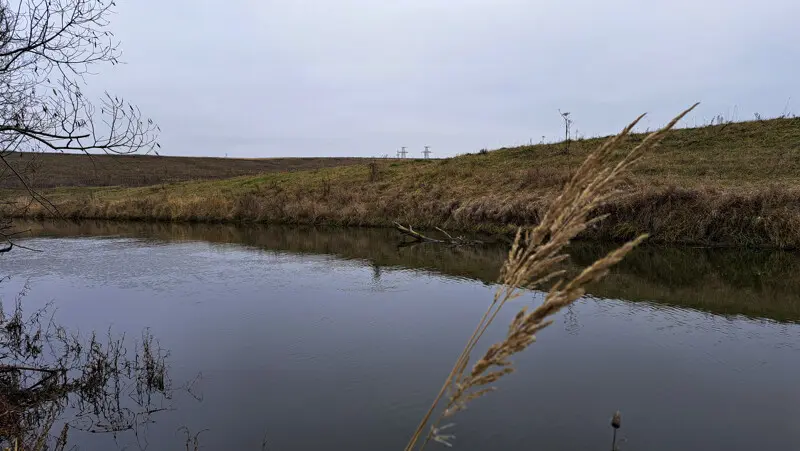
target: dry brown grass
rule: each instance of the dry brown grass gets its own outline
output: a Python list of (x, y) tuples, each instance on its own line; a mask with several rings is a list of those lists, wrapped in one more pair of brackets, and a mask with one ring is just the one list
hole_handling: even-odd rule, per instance
[[(93, 190), (89, 189), (52, 191), (45, 194), (64, 217), (74, 219), (144, 220), (188, 222), (265, 222), (269, 223), (356, 226), (391, 226), (394, 220), (413, 225), (422, 230), (436, 226), (459, 231), (511, 232), (515, 227), (539, 223), (552, 194), (547, 192), (537, 194), (521, 191), (514, 194), (487, 193), (470, 195), (457, 193), (439, 194), (444, 188), (434, 188), (427, 192), (386, 194), (378, 193), (359, 188), (328, 187), (328, 194), (311, 184), (306, 191), (297, 186), (243, 185), (243, 180), (225, 181), (233, 187), (189, 184), (131, 190), (113, 189)], [(722, 246), (769, 247), (792, 249), (800, 247), (800, 190), (791, 186), (743, 192), (673, 187), (638, 187), (602, 206), (594, 214), (611, 214), (611, 218), (583, 232), (582, 238), (620, 241), (647, 232), (654, 243), (691, 244)], [(3, 214), (42, 218), (55, 216), (41, 205), (33, 204), (24, 213), (12, 206), (4, 206)], [(14, 193), (10, 196), (20, 205), (28, 204), (28, 197)]]
[[(77, 218), (176, 221), (255, 222), (368, 226), (391, 226), (394, 220), (421, 229), (439, 227), (454, 230), (479, 230), (493, 233), (508, 232), (511, 236), (516, 227), (538, 224), (553, 199), (590, 151), (604, 142), (598, 138), (573, 142), (568, 156), (559, 145), (527, 146), (441, 160), (380, 160), (374, 169), (365, 164), (290, 173), (271, 173), (253, 177), (131, 188), (63, 188), (44, 192), (65, 217)], [(625, 192), (590, 214), (613, 213), (609, 219), (583, 232), (581, 237), (623, 241), (647, 232), (653, 242), (713, 245), (800, 248), (800, 119), (777, 119), (768, 121), (742, 123), (693, 129), (670, 130), (657, 148), (628, 173), (620, 186)], [(622, 156), (645, 138), (632, 133), (618, 143), (617, 155)], [(34, 218), (52, 215), (36, 204), (26, 213)], [(20, 197), (18, 193), (5, 193), (10, 198)]]
[[(437, 396), (407, 445), (405, 450), (422, 449), (431, 439), (448, 445), (454, 435), (442, 432), (451, 426), (440, 424), (467, 407), (468, 403), (495, 390), (494, 383), (515, 370), (510, 357), (524, 350), (535, 341), (537, 333), (551, 324), (550, 317), (585, 294), (587, 285), (605, 276), (609, 270), (644, 239), (644, 234), (609, 253), (584, 269), (574, 277), (566, 278), (560, 264), (568, 258), (566, 247), (578, 234), (602, 220), (603, 216), (589, 217), (597, 208), (619, 194), (618, 188), (627, 172), (683, 117), (695, 107), (693, 106), (676, 117), (664, 128), (648, 136), (617, 162), (614, 152), (641, 118), (639, 117), (618, 135), (608, 140), (595, 151), (590, 154), (546, 210), (537, 226), (518, 229), (515, 240), (500, 274), (500, 284), (493, 299), (455, 363)], [(549, 289), (542, 304), (531, 311), (524, 307), (519, 311), (509, 326), (506, 338), (488, 348), (468, 372), (468, 366), (475, 348), (501, 309), (510, 301), (519, 297), (522, 289), (539, 287), (554, 279), (560, 279)], [(441, 413), (436, 417), (432, 416), (438, 407)]]
[[(364, 163), (364, 158), (266, 158), (262, 159), (158, 156), (152, 155), (118, 155), (104, 154), (96, 155), (57, 153), (14, 153), (5, 158), (19, 173), (24, 174), (28, 184), (36, 189), (77, 186), (118, 186), (133, 187), (185, 181), (219, 179), (273, 172), (285, 172), (309, 170)], [(23, 185), (13, 175), (0, 173), (0, 188), (11, 189), (22, 189)]]

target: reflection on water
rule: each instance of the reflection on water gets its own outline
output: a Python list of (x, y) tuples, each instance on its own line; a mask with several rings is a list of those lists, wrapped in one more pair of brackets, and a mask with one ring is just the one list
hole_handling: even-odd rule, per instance
[[(685, 308), (692, 308), (722, 315), (742, 315), (750, 317), (795, 322), (800, 320), (800, 255), (790, 252), (767, 250), (713, 249), (678, 247), (642, 246), (623, 260), (607, 278), (591, 287), (588, 293), (598, 297), (662, 303)], [(244, 227), (228, 225), (86, 221), (81, 223), (61, 222), (20, 224), (36, 236), (110, 236), (131, 237), (168, 242), (193, 240), (215, 243), (229, 243), (261, 249), (301, 254), (328, 255), (367, 262), (372, 268), (376, 278), (380, 277), (381, 268), (404, 268), (429, 271), (443, 276), (472, 279), (487, 283), (495, 282), (508, 249), (500, 245), (456, 248), (434, 245), (398, 247), (401, 237), (393, 229), (347, 228), (322, 228), (254, 225)], [(613, 249), (615, 245), (580, 242), (574, 244), (570, 251), (573, 266), (582, 268)]]
[[(114, 330), (134, 334), (147, 327), (169, 353), (170, 373), (173, 381), (195, 381), (192, 396), (176, 394), (173, 412), (162, 412), (146, 430), (148, 449), (183, 449), (183, 426), (196, 433), (205, 449), (259, 449), (264, 441), (274, 450), (348, 449), (352, 450), (401, 449), (492, 295), (491, 284), (505, 255), (504, 247), (454, 248), (424, 245), (400, 248), (394, 230), (289, 228), (283, 227), (86, 222), (79, 224), (28, 224), (35, 238), (25, 244), (45, 250), (0, 258), (0, 271), (12, 277), (0, 286), (5, 301), (27, 281), (32, 288), (26, 300), (32, 308), (54, 299), (61, 322), (86, 330)], [(800, 310), (795, 297), (800, 259), (795, 254), (649, 247), (635, 252), (585, 299), (563, 314), (518, 361), (518, 372), (504, 381), (499, 392), (477, 402), (459, 417), (456, 450), (603, 449), (610, 440), (609, 416), (618, 408), (623, 412), (622, 449), (673, 450), (800, 449), (800, 391), (795, 386), (800, 367)], [(136, 447), (139, 440), (113, 440), (78, 434), (71, 437), (81, 449), (105, 449), (106, 444)], [(582, 243), (572, 248), (573, 265), (585, 265), (610, 247)], [(488, 343), (499, 338), (514, 312), (512, 307), (487, 332)], [(542, 295), (532, 292), (517, 304), (536, 303)]]
[(165, 410), (172, 391), (166, 369), (165, 356), (152, 336), (145, 331), (132, 350), (127, 349), (130, 341), (118, 336), (101, 337), (94, 333), (84, 337), (55, 322), (49, 306), (26, 313), (23, 304), (26, 290), (22, 290), (12, 306), (4, 304), (0, 310), (0, 411), (0, 446), (6, 449), (41, 450), (53, 448), (63, 450), (69, 442), (69, 428), (95, 434), (114, 434), (131, 431), (135, 434), (141, 425), (147, 423), (152, 414)]

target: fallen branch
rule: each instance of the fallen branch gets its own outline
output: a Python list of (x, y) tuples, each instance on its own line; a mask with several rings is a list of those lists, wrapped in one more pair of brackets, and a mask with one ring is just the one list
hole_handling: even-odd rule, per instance
[(463, 237), (454, 237), (442, 229), (438, 227), (435, 228), (447, 237), (444, 239), (431, 238), (416, 231), (410, 226), (406, 227), (396, 222), (394, 224), (397, 230), (403, 234), (412, 238), (416, 243), (435, 243), (459, 246), (464, 245), (480, 245), (485, 244), (481, 241), (467, 239)]
[(444, 243), (444, 241), (436, 239), (431, 238), (421, 234), (413, 230), (413, 229), (409, 224), (409, 227), (405, 227), (395, 221), (395, 225), (398, 231), (405, 235), (410, 237), (416, 241), (423, 242)]

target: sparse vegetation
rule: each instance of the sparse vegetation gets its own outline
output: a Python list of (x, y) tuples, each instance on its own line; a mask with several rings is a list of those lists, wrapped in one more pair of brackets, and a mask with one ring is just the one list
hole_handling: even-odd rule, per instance
[[(68, 218), (176, 221), (232, 221), (369, 226), (392, 226), (394, 221), (413, 224), (423, 230), (437, 226), (454, 231), (512, 232), (517, 226), (536, 224), (543, 217), (544, 209), (589, 152), (604, 140), (597, 138), (573, 142), (569, 155), (563, 155), (561, 143), (499, 149), (483, 155), (471, 155), (439, 160), (406, 159), (381, 166), (379, 180), (369, 183), (371, 171), (367, 164), (325, 168), (313, 171), (279, 172), (214, 181), (196, 181), (135, 188), (66, 187), (46, 191), (47, 198)], [(669, 131), (660, 146), (631, 171), (621, 188), (625, 193), (592, 214), (611, 213), (610, 218), (584, 232), (581, 237), (609, 240), (627, 240), (641, 233), (649, 233), (651, 242), (705, 245), (798, 248), (800, 237), (800, 117), (725, 124)], [(54, 215), (37, 204), (21, 214), (36, 218)], [(620, 145), (623, 152), (641, 142), (645, 135), (631, 134)], [(6, 200), (28, 201), (24, 195), (5, 190)]]

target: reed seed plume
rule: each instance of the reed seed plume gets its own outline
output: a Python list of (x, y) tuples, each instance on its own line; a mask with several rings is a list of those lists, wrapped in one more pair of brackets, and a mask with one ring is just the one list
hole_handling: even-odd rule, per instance
[[(465, 409), (471, 401), (496, 390), (495, 383), (515, 370), (511, 357), (522, 351), (535, 342), (537, 333), (551, 324), (553, 315), (583, 296), (586, 285), (605, 276), (609, 270), (647, 237), (642, 235), (618, 248), (587, 267), (576, 276), (567, 280), (557, 264), (568, 258), (564, 248), (579, 234), (606, 216), (591, 217), (591, 213), (618, 194), (620, 184), (630, 169), (652, 148), (660, 142), (667, 131), (698, 105), (695, 104), (677, 116), (661, 129), (649, 135), (638, 145), (620, 159), (614, 153), (644, 115), (639, 116), (618, 134), (610, 138), (586, 158), (548, 208), (542, 219), (536, 226), (518, 229), (515, 239), (501, 271), (500, 284), (491, 302), (455, 363), (442, 388), (406, 446), (405, 450), (422, 449), (431, 440), (450, 446), (455, 436), (451, 431), (446, 435), (440, 432), (453, 424), (441, 425), (442, 421)], [(474, 349), (489, 326), (505, 304), (521, 295), (521, 289), (540, 288), (544, 282), (556, 280), (540, 305), (531, 311), (524, 306), (512, 320), (504, 339), (494, 344), (468, 369)], [(427, 427), (429, 432), (420, 440)], [(440, 413), (434, 418), (438, 407)]]

